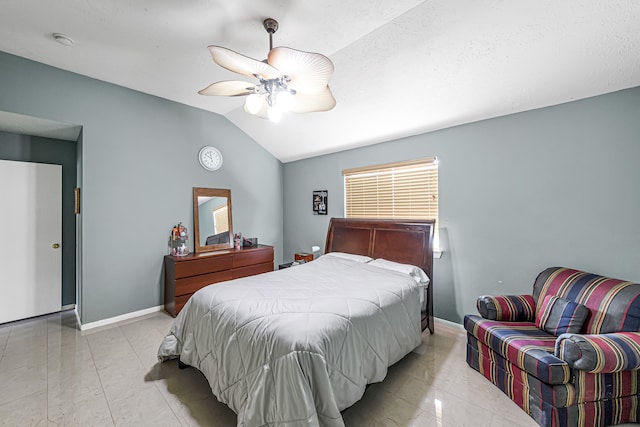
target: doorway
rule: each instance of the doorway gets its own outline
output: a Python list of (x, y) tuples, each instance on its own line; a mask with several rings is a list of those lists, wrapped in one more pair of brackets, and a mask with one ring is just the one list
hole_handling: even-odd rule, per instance
[[(80, 308), (81, 296), (76, 294), (81, 292), (80, 274), (76, 273), (80, 266), (79, 256), (81, 243), (77, 238), (81, 232), (80, 215), (74, 214), (74, 188), (79, 186), (81, 158), (82, 134), (76, 136), (75, 140), (66, 140), (43, 136), (34, 136), (11, 132), (0, 131), (0, 159), (27, 162), (42, 163), (62, 165), (62, 306), (62, 310), (75, 308), (80, 316)], [(4, 205), (0, 200), (0, 205)]]
[(0, 160), (0, 199), (3, 205), (0, 211), (0, 223), (3, 227), (4, 244), (0, 244), (0, 269), (3, 273), (0, 282), (0, 323), (8, 322), (60, 311), (62, 304), (62, 166), (58, 165)]

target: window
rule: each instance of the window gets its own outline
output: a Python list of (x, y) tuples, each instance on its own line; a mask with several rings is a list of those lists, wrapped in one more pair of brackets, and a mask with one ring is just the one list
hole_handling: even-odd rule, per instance
[(436, 225), (434, 232), (434, 247), (439, 248), (438, 231), (438, 161), (436, 157), (393, 163), (367, 167), (344, 170), (345, 217), (350, 218), (388, 218), (411, 219), (436, 219)]
[(214, 229), (214, 233), (217, 234), (229, 231), (228, 216), (228, 209), (226, 205), (221, 207), (214, 210), (213, 213)]

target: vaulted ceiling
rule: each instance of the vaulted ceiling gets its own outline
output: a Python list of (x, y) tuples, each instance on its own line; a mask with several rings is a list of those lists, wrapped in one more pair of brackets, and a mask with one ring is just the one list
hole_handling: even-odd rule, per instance
[[(70, 71), (224, 115), (282, 162), (287, 162), (489, 118), (571, 101), (640, 85), (640, 2), (636, 0), (433, 0), (329, 0), (323, 1), (175, 0), (3, 0), (0, 15), (0, 50)], [(217, 44), (257, 59), (266, 59), (269, 43), (261, 21), (269, 16), (278, 20), (281, 26), (274, 36), (274, 45), (326, 54), (336, 65), (330, 84), (338, 105), (327, 113), (287, 114), (278, 124), (244, 113), (243, 98), (204, 97), (196, 92), (215, 81), (243, 78), (214, 64), (206, 46)], [(55, 43), (51, 33), (66, 33), (75, 42), (72, 47)]]

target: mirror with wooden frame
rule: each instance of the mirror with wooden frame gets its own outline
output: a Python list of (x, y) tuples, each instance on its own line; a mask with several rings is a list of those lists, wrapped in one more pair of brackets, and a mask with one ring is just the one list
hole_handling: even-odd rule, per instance
[(231, 191), (228, 189), (221, 189), (203, 188), (193, 187), (193, 206), (195, 247), (194, 248), (196, 253), (207, 252), (231, 248), (233, 244), (232, 209), (231, 204)]

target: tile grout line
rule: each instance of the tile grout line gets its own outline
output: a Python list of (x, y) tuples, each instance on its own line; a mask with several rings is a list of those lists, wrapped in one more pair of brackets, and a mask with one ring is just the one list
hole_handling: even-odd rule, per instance
[[(159, 393), (163, 400), (174, 415), (177, 421), (182, 425), (182, 423), (177, 413), (173, 409), (171, 405), (167, 400), (164, 394), (161, 390), (157, 383), (157, 380), (154, 379), (153, 382), (156, 389)], [(133, 345), (126, 334), (121, 330), (123, 335), (129, 344), (141, 365), (146, 369), (147, 369), (143, 361)], [(182, 401), (180, 408), (183, 406)], [(117, 327), (120, 328), (120, 326)]]
[(45, 398), (46, 406), (46, 418), (47, 422), (54, 422), (50, 418), (49, 408), (50, 404), (50, 398), (49, 377), (50, 373), (49, 370), (50, 360), (49, 355), (50, 357), (49, 350), (50, 350), (49, 345), (49, 322), (47, 316), (46, 325), (46, 400)]
[[(30, 397), (39, 393), (37, 390), (32, 393), (28, 394), (24, 396), (14, 398), (7, 401), (1, 404), (0, 403), (0, 407), (9, 404), (18, 400), (26, 397)], [(4, 358), (4, 352), (5, 352), (7, 347), (8, 347), (9, 340), (13, 331), (13, 326), (9, 326), (9, 335), (7, 336), (7, 340), (3, 348), (2, 354), (0, 357), (0, 361), (1, 363)], [(48, 418), (47, 416), (47, 420), (48, 422)]]
[(4, 354), (8, 345), (11, 334), (13, 330), (13, 326), (8, 326), (9, 332), (7, 335), (7, 338), (2, 348), (2, 353), (0, 353), (0, 361), (4, 358)]
[[(2, 353), (0, 353), (0, 366), (2, 366), (2, 361), (4, 357), (4, 353), (9, 341), (13, 327), (11, 326), (7, 326), (9, 331), (7, 335), (7, 338), (2, 348)], [(7, 404), (11, 402), (12, 401), (8, 401), (1, 404), (0, 403), (0, 407)]]
[(10, 331), (5, 342), (2, 347), (1, 351), (0, 352), (0, 364), (4, 356), (5, 349), (7, 345), (10, 333)]
[(96, 375), (100, 384), (103, 396), (107, 405), (112, 422), (113, 426), (116, 426), (116, 424), (110, 402), (108, 398), (103, 384), (102, 379), (96, 365), (94, 354), (94, 352), (90, 343), (90, 341), (87, 337), (87, 346), (89, 349), (93, 366), (96, 372)]

